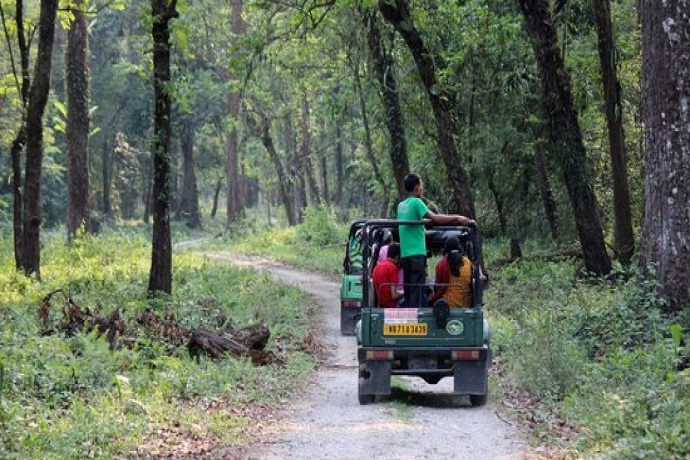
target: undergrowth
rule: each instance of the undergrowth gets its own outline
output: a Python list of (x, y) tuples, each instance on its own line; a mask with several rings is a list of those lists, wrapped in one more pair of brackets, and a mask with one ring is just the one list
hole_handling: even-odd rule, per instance
[(561, 439), (558, 430), (539, 437), (567, 445), (570, 451), (587, 458), (638, 459), (657, 458), (676, 459), (687, 458), (690, 441), (690, 370), (677, 367), (685, 320), (664, 315), (664, 305), (655, 293), (655, 286), (645, 281), (635, 269), (619, 270), (611, 282), (577, 276), (574, 262), (551, 262), (536, 259), (520, 261), (492, 272), (492, 286), (484, 298), (492, 325), (494, 349), (513, 384), (529, 393), (538, 406), (530, 408), (530, 417), (537, 413), (556, 419), (544, 424), (551, 427), (569, 425), (572, 429), (566, 440)]
[[(212, 261), (191, 252), (176, 252), (173, 257), (173, 294), (148, 301), (146, 292), (150, 262), (150, 238), (140, 230), (108, 230), (100, 236), (82, 236), (69, 248), (60, 234), (43, 236), (41, 283), (14, 271), (11, 240), (4, 239), (0, 249), (0, 433), (0, 458), (112, 458), (118, 455), (151, 456), (151, 452), (135, 450), (150, 439), (177, 433), (180, 437), (207, 436), (220, 442), (242, 442), (242, 432), (251, 420), (240, 408), (274, 404), (286, 396), (313, 366), (313, 358), (304, 351), (302, 343), (310, 334), (312, 305), (298, 289), (277, 284), (258, 272)], [(272, 330), (267, 350), (280, 358), (280, 363), (256, 367), (245, 359), (191, 359), (186, 349), (164, 341), (137, 323), (136, 317), (147, 308), (190, 328), (201, 327), (216, 329), (215, 317), (222, 312), (239, 328), (260, 321)], [(79, 332), (70, 338), (61, 332), (46, 335), (37, 313), (44, 295), (61, 288), (77, 306), (107, 315), (118, 308), (126, 327), (126, 336), (135, 346), (110, 350), (107, 340), (96, 333)], [(51, 323), (56, 327), (68, 302), (62, 297), (54, 296), (50, 307)], [(222, 407), (232, 407), (239, 415), (206, 409), (208, 401), (224, 400)]]
[[(138, 329), (133, 318), (151, 303), (145, 298), (149, 262), (149, 239), (134, 232), (113, 232), (100, 237), (85, 237), (68, 249), (58, 238), (45, 244), (42, 283), (15, 273), (8, 240), (0, 248), (0, 404), (0, 456), (4, 458), (108, 458), (116, 454), (132, 454), (134, 447), (160, 429), (211, 436), (228, 443), (239, 443), (248, 417), (207, 410), (218, 399), (239, 407), (272, 403), (281, 398), (313, 365), (312, 358), (300, 349), (310, 326), (306, 301), (297, 290), (274, 284), (258, 273), (206, 260), (198, 255), (200, 247), (274, 258), (301, 268), (339, 274), (349, 225), (339, 223), (328, 207), (307, 212), (303, 225), (285, 229), (247, 221), (229, 230), (197, 235), (175, 234), (174, 294), (154, 304), (160, 313), (169, 313), (188, 327), (209, 326), (216, 312), (224, 312), (240, 326), (256, 321), (265, 321), (273, 331), (270, 348), (287, 359), (285, 366), (255, 367), (243, 360), (191, 360), (184, 350), (177, 350)], [(645, 459), (649, 458), (686, 459), (690, 442), (690, 338), (690, 315), (669, 317), (651, 285), (633, 269), (618, 269), (611, 281), (583, 278), (573, 261), (554, 262), (534, 257), (493, 269), (491, 260), (499, 254), (497, 243), (486, 241), (484, 248), (485, 261), (490, 270), (491, 286), (485, 293), (485, 312), (492, 326), (492, 347), (501, 371), (492, 375), (492, 388), (529, 396), (518, 412), (528, 419), (539, 441), (557, 445), (570, 458)], [(139, 347), (111, 351), (103, 339), (91, 334), (41, 336), (36, 310), (46, 292), (63, 287), (78, 304), (107, 312), (119, 307)]]

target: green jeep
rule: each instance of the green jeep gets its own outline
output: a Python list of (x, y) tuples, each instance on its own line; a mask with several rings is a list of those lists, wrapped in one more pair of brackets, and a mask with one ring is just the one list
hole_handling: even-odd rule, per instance
[[(391, 375), (419, 376), (429, 384), (435, 384), (445, 377), (452, 377), (454, 381), (454, 395), (468, 395), (472, 405), (478, 406), (486, 403), (488, 391), (488, 371), (491, 364), (492, 354), (489, 344), (490, 334), (488, 323), (484, 320), (482, 295), (483, 283), (479, 257), (479, 238), (476, 226), (469, 227), (453, 226), (436, 226), (427, 221), (381, 220), (367, 220), (361, 224), (361, 236), (363, 252), (362, 279), (368, 280), (362, 287), (361, 323), (357, 327), (359, 374), (358, 394), (360, 404), (374, 403), (377, 395), (389, 395), (391, 391)], [(393, 228), (401, 224), (412, 225), (425, 225), (427, 249), (429, 257), (441, 254), (446, 239), (452, 236), (459, 238), (475, 268), (472, 277), (472, 294), (473, 300), (471, 308), (452, 308), (448, 309), (428, 307), (416, 308), (380, 308), (376, 306), (371, 279), (371, 275), (378, 253), (376, 245), (382, 230)], [(433, 266), (428, 269), (433, 274)]]
[(341, 318), (340, 325), (341, 335), (353, 335), (356, 322), (360, 316), (361, 310), (362, 288), (362, 274), (363, 270), (361, 230), (365, 220), (356, 220), (351, 225), (345, 249), (345, 256), (343, 262), (343, 272), (341, 275), (341, 288), (340, 292), (341, 310)]

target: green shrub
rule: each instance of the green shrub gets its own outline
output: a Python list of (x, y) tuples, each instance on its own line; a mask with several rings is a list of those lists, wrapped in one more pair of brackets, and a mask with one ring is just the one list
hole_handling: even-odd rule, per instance
[(315, 246), (326, 246), (338, 244), (345, 240), (347, 236), (343, 231), (342, 225), (338, 225), (338, 219), (334, 208), (323, 204), (306, 207), (304, 213), (304, 222), (297, 227), (297, 235), (303, 240)]

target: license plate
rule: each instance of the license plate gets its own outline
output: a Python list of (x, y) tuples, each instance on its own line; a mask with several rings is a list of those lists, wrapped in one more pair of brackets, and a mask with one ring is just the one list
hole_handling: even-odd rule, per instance
[(383, 324), (383, 335), (404, 336), (425, 336), (428, 334), (427, 327), (427, 323), (408, 323), (404, 324)]

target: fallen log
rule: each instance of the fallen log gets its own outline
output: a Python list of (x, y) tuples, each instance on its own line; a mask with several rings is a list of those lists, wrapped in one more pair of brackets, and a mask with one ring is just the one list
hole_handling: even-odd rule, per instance
[(62, 312), (62, 317), (58, 324), (57, 329), (64, 333), (67, 337), (72, 337), (79, 331), (90, 332), (96, 329), (99, 337), (105, 333), (111, 350), (115, 348), (117, 344), (117, 335), (123, 336), (125, 332), (124, 322), (123, 322), (118, 308), (112, 311), (108, 317), (105, 317), (93, 312), (87, 308), (83, 309), (68, 295), (61, 289), (57, 289), (45, 295), (38, 313), (43, 325), (42, 335), (48, 335), (54, 333), (55, 329), (52, 324), (50, 312), (52, 305), (53, 296), (57, 294), (62, 294), (66, 303), (63, 307)]
[(186, 345), (191, 356), (198, 359), (202, 353), (217, 359), (228, 355), (236, 357), (249, 357), (254, 365), (263, 365), (277, 361), (275, 357), (269, 352), (264, 351), (270, 336), (270, 331), (268, 327), (262, 324), (255, 324), (237, 330), (228, 318), (221, 314), (217, 317), (218, 322), (224, 329), (220, 331), (214, 331), (204, 328), (199, 328), (192, 330), (178, 324), (171, 320), (164, 320), (148, 309), (139, 316), (138, 321), (156, 334), (179, 346)]
[(224, 356), (229, 355), (236, 357), (249, 357), (253, 364), (258, 365), (264, 365), (275, 361), (275, 357), (269, 352), (267, 352), (262, 349), (251, 349), (233, 338), (222, 335), (220, 333), (201, 328), (197, 328), (193, 333), (187, 345), (190, 355), (198, 360), (202, 353), (212, 356), (214, 358), (220, 358)]

